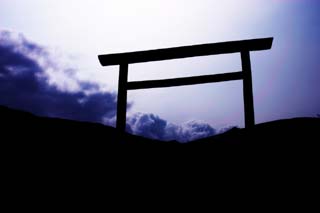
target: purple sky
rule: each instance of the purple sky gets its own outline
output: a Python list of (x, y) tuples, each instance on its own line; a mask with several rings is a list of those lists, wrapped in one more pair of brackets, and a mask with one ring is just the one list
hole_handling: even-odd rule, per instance
[[(320, 3), (315, 0), (269, 0), (228, 0), (224, 1), (202, 0), (151, 1), (99, 0), (86, 1), (36, 0), (21, 1), (17, 0), (0, 0), (0, 31), (1, 62), (0, 79), (12, 82), (10, 87), (0, 86), (1, 93), (0, 103), (9, 105), (50, 116), (57, 116), (113, 124), (114, 120), (115, 93), (117, 89), (118, 67), (101, 67), (97, 59), (97, 54), (103, 54), (226, 41), (267, 37), (274, 37), (272, 50), (252, 53), (253, 82), (256, 123), (285, 118), (308, 116), (315, 116), (320, 113), (320, 95), (319, 90), (320, 72), (319, 51), (320, 35)], [(128, 122), (133, 132), (155, 138), (188, 140), (216, 133), (220, 129), (230, 126), (244, 126), (243, 114), (242, 81), (233, 82), (129, 92), (130, 107), (128, 117)], [(215, 56), (133, 65), (129, 67), (129, 80), (137, 80), (167, 78), (238, 71), (241, 65), (239, 54)], [(65, 108), (67, 112), (58, 111), (53, 107), (43, 107), (45, 112), (37, 110), (40, 103), (46, 105), (52, 100), (35, 98), (33, 105), (22, 97), (26, 80), (40, 85), (42, 91), (34, 94), (42, 97), (48, 92), (60, 108)], [(86, 106), (82, 109), (77, 106), (62, 105), (67, 98), (70, 105), (79, 103)], [(10, 92), (16, 96), (10, 102), (6, 96)], [(19, 84), (14, 91), (13, 84)], [(100, 96), (107, 101), (98, 100)]]

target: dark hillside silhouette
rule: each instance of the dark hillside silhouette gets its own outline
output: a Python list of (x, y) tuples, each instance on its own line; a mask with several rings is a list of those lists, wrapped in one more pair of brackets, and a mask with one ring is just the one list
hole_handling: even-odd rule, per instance
[[(82, 122), (62, 119), (39, 117), (27, 112), (7, 108), (0, 105), (0, 125), (3, 145), (11, 143), (28, 147), (32, 147), (38, 150), (45, 148), (45, 150), (60, 150), (79, 149), (83, 151), (90, 151), (97, 152), (106, 151), (115, 146), (118, 147), (124, 145), (118, 143), (117, 137), (118, 133), (115, 128), (96, 123)], [(184, 144), (173, 142), (166, 142), (148, 139), (143, 137), (125, 134), (125, 144), (134, 146), (155, 144), (167, 147), (177, 146), (178, 145), (183, 147), (204, 145), (217, 148), (222, 147), (229, 148), (233, 147), (238, 148), (245, 148), (249, 150), (263, 149), (270, 150), (278, 150), (294, 148), (299, 149), (303, 147), (314, 147), (320, 143), (320, 118), (295, 118), (270, 122), (255, 125), (255, 127), (250, 129), (242, 129), (234, 128), (222, 134)]]
[[(250, 171), (254, 173), (256, 168), (261, 169), (268, 164), (269, 169), (275, 172), (290, 168), (296, 171), (297, 167), (310, 169), (316, 171), (318, 159), (320, 135), (320, 118), (301, 118), (278, 121), (255, 125), (253, 129), (233, 129), (223, 134), (184, 144), (173, 142), (163, 142), (126, 134), (122, 136), (121, 144), (117, 138), (119, 134), (115, 128), (93, 123), (50, 118), (38, 117), (25, 112), (9, 109), (5, 107), (0, 107), (0, 114), (1, 144), (4, 162), (14, 173), (22, 166), (28, 175), (29, 167), (36, 168), (34, 172), (41, 173), (46, 169), (54, 169), (61, 172), (84, 171), (84, 178), (92, 175), (90, 171), (106, 173), (108, 178), (118, 174), (122, 174), (129, 169), (130, 173), (121, 178), (128, 179), (137, 173), (136, 168), (143, 167), (143, 174), (147, 174), (150, 169), (162, 171), (171, 181), (171, 173), (176, 173), (182, 169), (186, 171), (202, 169), (209, 174), (215, 173), (214, 164), (227, 170), (236, 165), (242, 166), (255, 165)], [(233, 174), (231, 178), (237, 182), (238, 177)], [(19, 178), (24, 176), (19, 174)]]
[[(39, 117), (27, 112), (7, 108), (7, 107), (0, 106), (0, 126), (2, 134), (8, 136), (7, 141), (15, 141), (16, 139), (21, 142), (20, 138), (22, 138), (24, 143), (29, 144), (36, 144), (41, 146), (50, 147), (50, 146), (75, 147), (83, 145), (89, 147), (91, 146), (104, 147), (112, 146), (116, 144), (118, 145), (117, 138), (117, 131), (115, 128), (96, 123), (82, 122), (57, 118)], [(126, 144), (148, 144), (156, 142), (156, 141), (133, 135), (125, 134)]]

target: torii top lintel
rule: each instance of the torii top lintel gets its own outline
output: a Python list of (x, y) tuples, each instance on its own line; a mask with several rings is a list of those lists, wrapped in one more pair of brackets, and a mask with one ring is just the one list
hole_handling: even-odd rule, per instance
[(158, 61), (175, 59), (192, 57), (212, 55), (224, 54), (253, 51), (266, 50), (271, 49), (273, 41), (272, 37), (267, 38), (263, 38), (247, 40), (232, 41), (228, 42), (214, 43), (205, 44), (188, 46), (152, 50), (132, 52), (112, 54), (102, 55), (98, 56), (100, 62), (102, 66), (108, 66), (124, 64), (143, 63), (143, 62)]

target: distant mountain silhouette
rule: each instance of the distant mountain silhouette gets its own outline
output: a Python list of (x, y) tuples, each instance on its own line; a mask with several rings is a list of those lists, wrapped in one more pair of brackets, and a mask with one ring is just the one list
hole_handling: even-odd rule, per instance
[(238, 179), (237, 173), (243, 170), (244, 166), (248, 168), (247, 172), (254, 173), (258, 169), (276, 174), (285, 172), (289, 170), (294, 171), (316, 171), (319, 153), (318, 144), (320, 140), (320, 118), (300, 118), (276, 121), (257, 125), (252, 129), (232, 129), (226, 133), (184, 144), (176, 142), (162, 142), (128, 134), (124, 136), (125, 142), (120, 143), (117, 139), (118, 132), (115, 128), (93, 123), (82, 122), (60, 119), (39, 117), (29, 113), (0, 106), (0, 141), (3, 161), (10, 174), (15, 174), (16, 179), (22, 175), (30, 173), (37, 174), (47, 171), (50, 176), (53, 170), (58, 174), (71, 174), (75, 171), (81, 176), (88, 178), (94, 173), (96, 177), (105, 172), (108, 177), (121, 178), (126, 180), (139, 173), (139, 167), (141, 174), (148, 174), (151, 170), (157, 174), (165, 174), (170, 181), (171, 174), (177, 174), (181, 171), (199, 171), (193, 173), (202, 177), (209, 175), (213, 172), (213, 176), (220, 175), (216, 171), (217, 167), (227, 172), (233, 168), (238, 168), (237, 172), (229, 174), (231, 179)]
[(284, 147), (289, 148), (295, 146), (297, 147), (317, 145), (320, 141), (320, 118), (293, 118), (291, 119), (286, 119), (274, 121), (269, 122), (255, 125), (252, 129), (242, 129), (234, 128), (222, 134), (218, 135), (208, 138), (201, 139), (195, 142), (200, 143), (209, 144), (213, 142), (218, 144), (241, 145), (249, 146), (252, 148), (256, 147), (268, 149), (272, 148), (275, 149)]
[[(175, 144), (180, 145), (178, 142), (163, 142), (129, 134), (125, 135), (122, 143), (119, 143), (117, 139), (118, 132), (115, 128), (95, 123), (83, 122), (54, 118), (39, 117), (27, 112), (11, 109), (0, 105), (0, 125), (2, 137), (8, 142), (13, 141), (23, 138), (24, 143), (33, 143), (45, 147), (61, 145), (62, 147), (85, 146), (107, 147), (121, 144), (140, 145), (158, 144), (165, 145)], [(222, 146), (243, 147), (273, 149), (286, 147), (301, 146), (310, 146), (315, 145), (320, 142), (320, 118), (295, 118), (276, 121), (260, 124), (251, 129), (242, 129), (234, 128), (222, 134), (207, 138), (194, 141), (187, 144), (181, 144), (181, 146), (196, 145), (204, 144), (217, 147)]]
[[(2, 134), (6, 134), (10, 140), (21, 138), (25, 139), (27, 143), (40, 143), (46, 147), (46, 143), (53, 143), (62, 144), (65, 146), (72, 145), (78, 145), (82, 143), (93, 144), (100, 143), (106, 146), (118, 145), (117, 136), (117, 131), (115, 128), (96, 123), (84, 122), (63, 119), (43, 117), (36, 116), (31, 113), (0, 106), (0, 126)], [(160, 141), (150, 140), (142, 137), (128, 134), (124, 135), (124, 144), (142, 144), (163, 143)]]

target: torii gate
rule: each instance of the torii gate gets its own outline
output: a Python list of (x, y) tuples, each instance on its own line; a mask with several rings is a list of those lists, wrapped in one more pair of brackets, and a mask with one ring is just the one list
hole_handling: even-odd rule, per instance
[[(250, 51), (258, 51), (271, 49), (273, 41), (272, 37), (266, 38), (216, 43), (179, 47), (144, 51), (102, 55), (97, 56), (102, 66), (120, 65), (118, 89), (117, 118), (116, 127), (121, 133), (125, 133), (126, 123), (127, 91), (131, 90), (178, 86), (199, 84), (237, 80), (243, 80), (244, 109), (245, 119), (245, 128), (250, 128), (255, 125), (254, 108), (252, 82), (250, 55)], [(139, 81), (128, 82), (128, 64), (175, 59), (202, 56), (224, 54), (229, 54), (231, 53), (240, 53), (241, 55), (242, 71), (229, 73), (179, 78), (159, 80)]]

